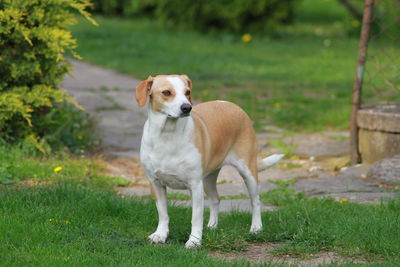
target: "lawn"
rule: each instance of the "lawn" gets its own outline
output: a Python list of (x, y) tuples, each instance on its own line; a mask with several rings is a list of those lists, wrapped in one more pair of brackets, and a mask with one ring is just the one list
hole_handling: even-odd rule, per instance
[[(205, 230), (203, 245), (200, 249), (188, 250), (182, 248), (189, 234), (191, 209), (171, 206), (169, 210), (171, 220), (170, 225), (170, 237), (166, 245), (149, 245), (147, 237), (157, 226), (157, 214), (155, 206), (152, 201), (121, 197), (114, 192), (114, 186), (122, 183), (116, 178), (106, 177), (101, 174), (101, 164), (92, 159), (76, 159), (69, 157), (38, 158), (29, 156), (21, 149), (0, 147), (0, 166), (9, 166), (1, 171), (9, 173), (9, 178), (19, 178), (8, 185), (0, 185), (0, 261), (2, 266), (131, 266), (140, 264), (146, 266), (162, 265), (169, 266), (231, 266), (227, 263), (206, 256), (211, 251), (233, 251), (239, 253), (252, 243), (272, 242), (279, 245), (273, 250), (274, 255), (303, 258), (320, 251), (332, 251), (342, 256), (387, 266), (395, 266), (399, 264), (400, 238), (400, 200), (378, 205), (364, 205), (336, 202), (330, 199), (320, 200), (287, 194), (286, 201), (279, 194), (279, 209), (269, 212), (263, 212), (264, 231), (257, 235), (248, 234), (251, 214), (236, 212), (221, 214), (220, 227), (216, 230)], [(272, 194), (264, 197), (269, 202), (274, 200)], [(247, 265), (242, 261), (236, 261), (237, 266)], [(24, 166), (18, 162), (27, 162)]]
[[(352, 27), (352, 20), (338, 1), (305, 0), (300, 7), (296, 24), (279, 29), (275, 37), (260, 36), (253, 33), (251, 43), (242, 43), (241, 35), (225, 33), (202, 34), (190, 31), (179, 31), (156, 24), (149, 19), (132, 19), (95, 17), (100, 26), (96, 27), (83, 21), (71, 29), (78, 40), (78, 52), (86, 61), (129, 74), (140, 79), (144, 79), (151, 75), (171, 73), (187, 73), (194, 81), (194, 96), (200, 100), (223, 99), (232, 101), (242, 106), (256, 122), (257, 129), (267, 123), (276, 125), (290, 130), (312, 131), (328, 129), (347, 130), (355, 65), (358, 53), (358, 42), (357, 29)], [(398, 92), (394, 89), (380, 91), (373, 87), (364, 91), (365, 101), (391, 100), (400, 99)], [(400, 58), (400, 48), (378, 41), (371, 51), (384, 49), (388, 59)]]

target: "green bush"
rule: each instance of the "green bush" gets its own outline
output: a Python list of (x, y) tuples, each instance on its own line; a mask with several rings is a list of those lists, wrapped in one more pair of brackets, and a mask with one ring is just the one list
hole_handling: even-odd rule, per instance
[(70, 71), (70, 65), (65, 56), (66, 51), (73, 53), (77, 42), (72, 37), (68, 27), (75, 23), (75, 14), (79, 13), (93, 22), (85, 10), (90, 5), (89, 0), (52, 0), (48, 1), (40, 0), (0, 0), (0, 126), (0, 142), (6, 143), (32, 141), (39, 149), (43, 145), (46, 126), (42, 124), (46, 118), (46, 114), (51, 113), (55, 103), (62, 103), (73, 100), (68, 98), (65, 92), (61, 91), (57, 87), (64, 75)]
[(379, 38), (383, 39), (386, 38), (392, 41), (399, 42), (400, 38), (400, 26), (399, 28), (400, 20), (400, 1), (380, 0), (375, 4), (374, 13), (374, 22), (372, 30), (372, 34), (375, 38)]
[(219, 30), (226, 30), (234, 32), (261, 32), (268, 33), (273, 32), (278, 24), (291, 22), (293, 20), (295, 5), (301, 1), (295, 0), (255, 0), (251, 1), (243, 0), (225, 0), (203, 1), (177, 0), (93, 0), (95, 12), (106, 14), (119, 14), (131, 16), (146, 15), (151, 15), (158, 21), (182, 28), (190, 28), (202, 31)]
[[(34, 132), (42, 134), (41, 143), (45, 145), (39, 148), (43, 151), (50, 151), (50, 149), (59, 151), (62, 149), (68, 149), (68, 151), (77, 154), (81, 154), (88, 150), (92, 150), (99, 144), (99, 140), (91, 135), (92, 121), (88, 114), (77, 108), (72, 104), (64, 102), (64, 103), (55, 105), (55, 107), (45, 114), (40, 114), (34, 113), (32, 117), (36, 123), (33, 127)], [(32, 147), (32, 142), (25, 140), (24, 145), (25, 147), (31, 145)], [(47, 146), (48, 143), (51, 147)]]

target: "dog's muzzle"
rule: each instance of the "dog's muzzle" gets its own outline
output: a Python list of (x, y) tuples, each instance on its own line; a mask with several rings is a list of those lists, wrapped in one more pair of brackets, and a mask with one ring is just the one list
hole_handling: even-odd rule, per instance
[(189, 116), (190, 113), (192, 109), (192, 105), (190, 104), (184, 103), (186, 104), (182, 104), (180, 108), (181, 108), (182, 115), (180, 116)]

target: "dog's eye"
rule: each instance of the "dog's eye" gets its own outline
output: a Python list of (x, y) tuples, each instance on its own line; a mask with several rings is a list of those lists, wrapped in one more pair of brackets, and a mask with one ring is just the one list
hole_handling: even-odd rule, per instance
[(189, 90), (185, 92), (185, 94), (186, 96), (190, 96), (191, 95), (191, 91)]
[(162, 94), (165, 96), (171, 96), (171, 91), (167, 90), (163, 90), (165, 91), (162, 91)]

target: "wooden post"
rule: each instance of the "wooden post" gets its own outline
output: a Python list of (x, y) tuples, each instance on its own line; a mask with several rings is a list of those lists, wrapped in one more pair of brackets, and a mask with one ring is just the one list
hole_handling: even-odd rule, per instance
[(350, 124), (350, 142), (351, 164), (356, 164), (361, 162), (361, 156), (359, 151), (359, 147), (357, 119), (357, 112), (361, 105), (361, 101), (363, 80), (365, 69), (365, 65), (366, 57), (371, 25), (373, 8), (374, 4), (374, 0), (365, 0), (364, 7), (363, 19), (360, 38), (359, 45), (359, 53), (356, 67), (354, 84), (353, 85), (352, 100), (352, 104)]

